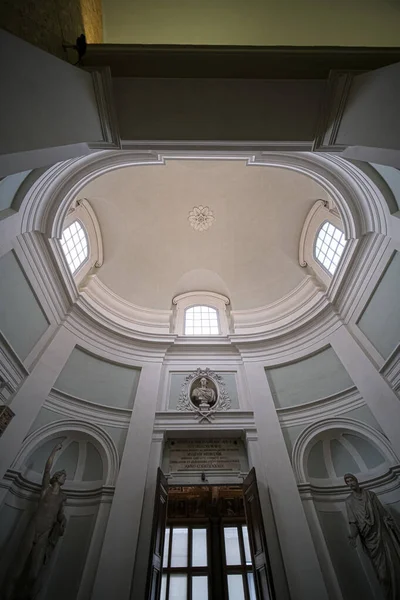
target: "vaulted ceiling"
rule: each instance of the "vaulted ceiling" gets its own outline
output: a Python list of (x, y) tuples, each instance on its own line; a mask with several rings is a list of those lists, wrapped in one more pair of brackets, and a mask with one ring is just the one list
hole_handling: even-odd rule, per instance
[[(233, 310), (250, 309), (270, 304), (290, 292), (306, 275), (298, 262), (298, 249), (301, 230), (308, 211), (317, 199), (327, 199), (327, 194), (316, 182), (302, 174), (283, 168), (249, 165), (243, 160), (186, 160), (168, 159), (165, 164), (128, 167), (112, 171), (93, 180), (78, 195), (89, 200), (99, 220), (104, 244), (104, 263), (98, 272), (99, 279), (117, 295), (136, 305), (156, 309), (169, 309), (174, 295), (189, 291), (204, 290), (222, 293), (230, 298)], [(188, 221), (189, 212), (198, 205), (208, 206), (216, 219), (206, 231), (196, 231)]]

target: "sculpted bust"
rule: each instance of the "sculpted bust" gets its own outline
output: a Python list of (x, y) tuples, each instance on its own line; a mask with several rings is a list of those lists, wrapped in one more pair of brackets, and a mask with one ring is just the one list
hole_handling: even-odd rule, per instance
[(356, 547), (356, 542), (358, 537), (373, 566), (386, 600), (398, 600), (400, 596), (400, 532), (390, 513), (383, 506), (374, 492), (360, 488), (357, 478), (352, 474), (348, 473), (344, 477), (345, 482), (351, 490), (351, 494), (346, 498), (346, 506), (350, 530), (349, 540), (352, 547)]
[(209, 410), (211, 406), (215, 403), (216, 399), (216, 395), (215, 391), (211, 387), (207, 387), (207, 378), (203, 376), (200, 380), (200, 387), (196, 387), (192, 390), (191, 397), (193, 401), (199, 405), (199, 410)]
[(62, 445), (56, 445), (47, 460), (43, 476), (41, 492), (38, 505), (30, 521), (22, 539), (15, 560), (11, 565), (7, 575), (3, 600), (10, 600), (14, 598), (26, 600), (33, 600), (40, 591), (42, 569), (48, 562), (59, 537), (63, 535), (66, 521), (63, 510), (66, 497), (61, 488), (67, 478), (64, 470), (55, 472), (51, 477), (50, 474), (56, 453), (61, 449)]

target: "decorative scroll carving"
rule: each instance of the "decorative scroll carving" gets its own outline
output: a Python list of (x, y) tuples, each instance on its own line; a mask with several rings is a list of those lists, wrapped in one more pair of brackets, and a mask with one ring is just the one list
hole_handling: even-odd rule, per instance
[(207, 421), (210, 423), (216, 412), (228, 410), (231, 406), (231, 402), (224, 383), (222, 376), (208, 368), (204, 369), (199, 368), (186, 377), (182, 386), (177, 407), (177, 411), (190, 411), (195, 413), (200, 422)]
[(0, 406), (0, 437), (4, 432), (11, 420), (14, 416), (14, 412), (7, 406)]

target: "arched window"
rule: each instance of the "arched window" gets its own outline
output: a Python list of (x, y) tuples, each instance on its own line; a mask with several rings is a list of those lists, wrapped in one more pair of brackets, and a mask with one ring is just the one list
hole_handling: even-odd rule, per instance
[(185, 335), (219, 335), (220, 331), (217, 309), (207, 306), (193, 306), (185, 310), (185, 326), (184, 331)]
[(315, 243), (314, 251), (316, 260), (327, 270), (330, 275), (333, 275), (336, 269), (345, 247), (346, 241), (344, 237), (344, 233), (338, 228), (334, 226), (331, 222), (325, 221), (319, 230)]
[(61, 245), (65, 255), (67, 262), (72, 274), (74, 274), (78, 269), (86, 260), (89, 254), (88, 241), (86, 233), (83, 227), (79, 221), (76, 220), (64, 229), (61, 240)]

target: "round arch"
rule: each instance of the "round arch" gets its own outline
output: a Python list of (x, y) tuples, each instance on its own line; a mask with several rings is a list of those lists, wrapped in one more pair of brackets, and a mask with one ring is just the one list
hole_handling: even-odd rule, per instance
[(292, 456), (292, 463), (297, 482), (300, 483), (307, 483), (308, 481), (306, 465), (308, 454), (314, 440), (320, 433), (334, 429), (339, 429), (346, 432), (355, 433), (366, 439), (376, 445), (390, 465), (397, 464), (399, 460), (386, 437), (372, 426), (354, 419), (341, 417), (333, 417), (313, 423), (304, 429), (298, 437), (293, 447)]
[(101, 455), (103, 462), (105, 473), (104, 486), (115, 486), (117, 480), (119, 460), (117, 449), (112, 439), (104, 430), (97, 426), (80, 420), (64, 419), (43, 426), (26, 437), (22, 445), (20, 450), (10, 468), (19, 471), (27, 459), (39, 446), (50, 439), (58, 437), (63, 434), (71, 432), (78, 432), (86, 434), (95, 444)]

